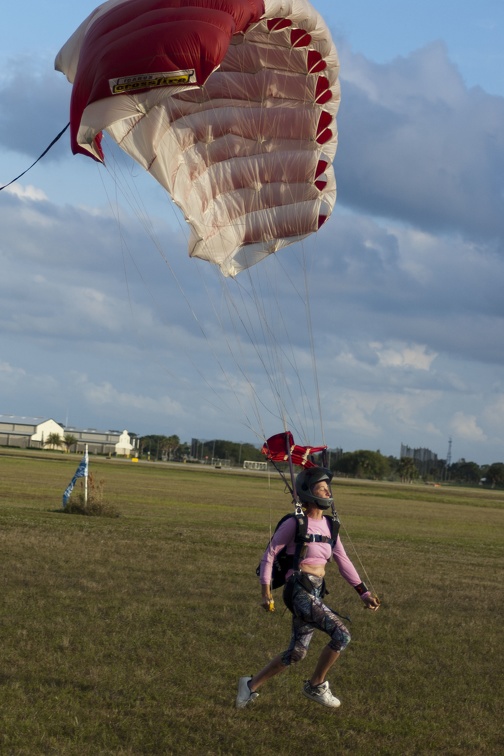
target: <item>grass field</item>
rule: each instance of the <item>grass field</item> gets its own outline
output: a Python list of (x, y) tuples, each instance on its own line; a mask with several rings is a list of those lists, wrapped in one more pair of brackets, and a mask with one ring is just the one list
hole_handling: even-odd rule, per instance
[(103, 754), (358, 754), (503, 754), (503, 605), (504, 499), (503, 492), (337, 481), (334, 488), (347, 551), (365, 580), (359, 558), (384, 604), (377, 614), (364, 611), (355, 592), (330, 567), (328, 604), (351, 617), (352, 643), (330, 674), (331, 688), (342, 701), (341, 709), (330, 711), (304, 699), (300, 690), (326, 640), (317, 636), (305, 662), (266, 684), (256, 702), (242, 711), (233, 708), (238, 676), (252, 673), (288, 644), (290, 621), (278, 595), (274, 615), (261, 611), (255, 569), (272, 527), (291, 506), (280, 479), (218, 471), (91, 459), (91, 470), (104, 482), (105, 498), (122, 512), (118, 519), (62, 514), (60, 498), (79, 461), (68, 455), (12, 456), (2, 450), (0, 457), (1, 638), (0, 689), (0, 754), (97, 756)]

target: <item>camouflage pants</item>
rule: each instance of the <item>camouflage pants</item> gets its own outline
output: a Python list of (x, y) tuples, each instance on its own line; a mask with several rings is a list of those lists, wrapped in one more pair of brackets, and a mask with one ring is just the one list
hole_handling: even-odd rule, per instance
[(282, 661), (286, 665), (300, 661), (305, 657), (315, 629), (319, 629), (330, 636), (329, 647), (335, 651), (343, 651), (350, 642), (350, 633), (339, 617), (327, 606), (322, 601), (324, 586), (324, 579), (314, 576), (294, 574), (287, 583), (284, 593), (284, 600), (293, 614), (291, 640), (288, 648), (282, 655)]

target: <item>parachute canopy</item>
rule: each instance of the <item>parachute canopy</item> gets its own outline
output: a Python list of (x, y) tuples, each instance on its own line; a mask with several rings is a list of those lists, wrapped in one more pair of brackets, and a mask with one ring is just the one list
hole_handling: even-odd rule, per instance
[(217, 264), (225, 275), (234, 275), (281, 248), (316, 231), (329, 218), (337, 195), (332, 163), (337, 148), (336, 113), (340, 102), (337, 53), (324, 20), (306, 0), (109, 0), (94, 10), (61, 49), (54, 64), (73, 84), (70, 115), (72, 150), (103, 162), (100, 133), (104, 130), (130, 155), (157, 179), (180, 207), (190, 227), (189, 254)]

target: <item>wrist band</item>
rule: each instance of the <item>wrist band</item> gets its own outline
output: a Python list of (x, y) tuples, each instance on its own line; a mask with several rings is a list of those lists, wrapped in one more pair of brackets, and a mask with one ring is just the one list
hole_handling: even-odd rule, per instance
[(364, 593), (368, 592), (368, 589), (364, 582), (361, 582), (359, 585), (355, 586), (355, 589), (361, 597)]

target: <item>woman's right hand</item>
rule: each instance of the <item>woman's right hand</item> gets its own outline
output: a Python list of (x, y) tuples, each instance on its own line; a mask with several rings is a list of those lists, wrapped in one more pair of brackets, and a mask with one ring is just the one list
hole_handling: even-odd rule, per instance
[(262, 596), (261, 601), (261, 605), (264, 610), (268, 612), (274, 612), (274, 602), (273, 598), (271, 594), (271, 586), (268, 584), (261, 584), (261, 592)]
[(268, 612), (273, 612), (275, 609), (274, 604), (274, 600), (271, 595), (267, 596), (263, 596), (261, 600), (261, 605), (264, 610)]

